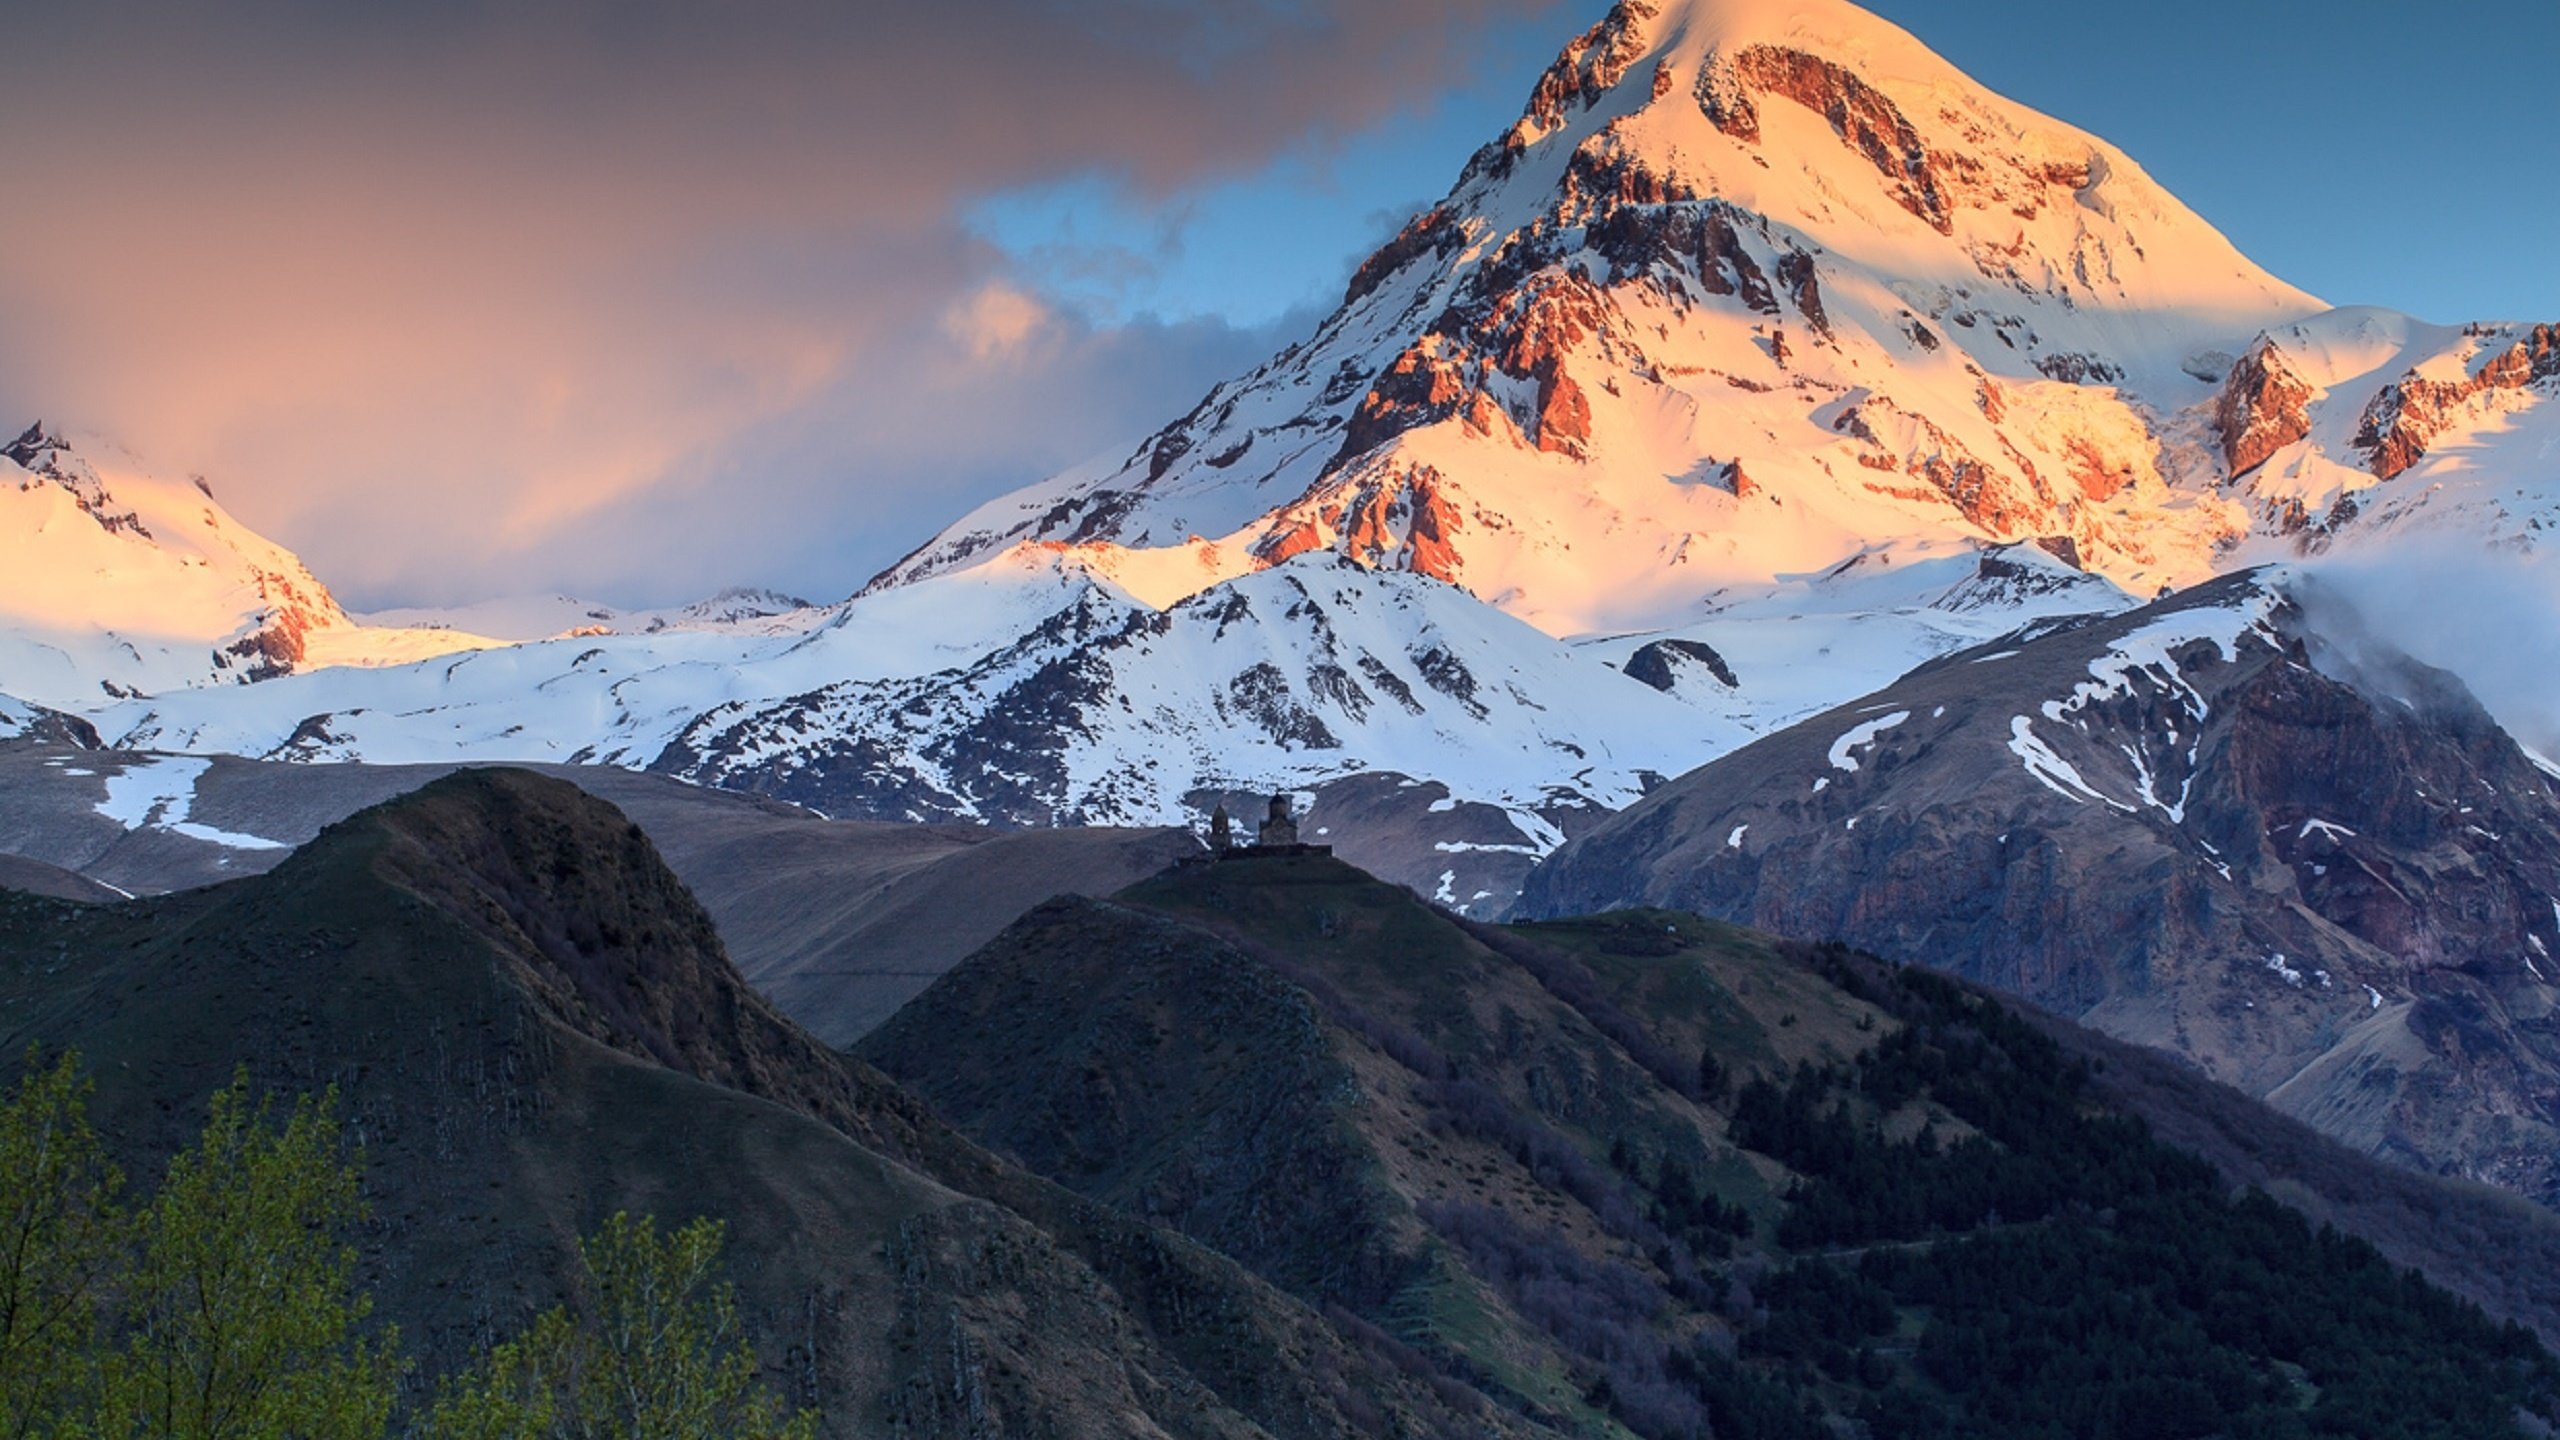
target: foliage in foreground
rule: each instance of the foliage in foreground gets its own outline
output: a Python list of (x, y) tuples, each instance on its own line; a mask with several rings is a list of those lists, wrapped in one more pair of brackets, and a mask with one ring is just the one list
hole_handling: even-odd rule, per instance
[[(333, 1094), (298, 1100), (280, 1117), (272, 1097), (252, 1099), (244, 1072), (214, 1098), (198, 1144), (172, 1159), (157, 1191), (134, 1209), (86, 1114), (91, 1087), (71, 1053), (48, 1064), (31, 1048), (21, 1080), (0, 1097), (0, 1440), (375, 1440), (392, 1433), (405, 1361), (395, 1328), (368, 1326), (372, 1300), (355, 1285), (356, 1254), (344, 1236), (365, 1218), (360, 1159), (347, 1152)], [(617, 1214), (580, 1246), (585, 1269), (578, 1307), (555, 1310), (448, 1382), (417, 1433), (468, 1440), (670, 1440), (714, 1435), (742, 1440), (808, 1440), (816, 1415), (788, 1416), (761, 1384), (754, 1356), (740, 1338), (731, 1288), (715, 1278), (725, 1230), (707, 1218), (662, 1236), (653, 1220)]]
[(760, 1381), (754, 1357), (739, 1341), (732, 1288), (713, 1279), (726, 1227), (704, 1218), (662, 1236), (653, 1218), (617, 1214), (580, 1246), (587, 1278), (576, 1311), (560, 1308), (541, 1317), (524, 1336), (499, 1346), (470, 1372), (449, 1384), (428, 1420), (427, 1433), (456, 1440), (677, 1440), (716, 1435), (741, 1440), (807, 1440), (816, 1433), (814, 1412), (789, 1417)]

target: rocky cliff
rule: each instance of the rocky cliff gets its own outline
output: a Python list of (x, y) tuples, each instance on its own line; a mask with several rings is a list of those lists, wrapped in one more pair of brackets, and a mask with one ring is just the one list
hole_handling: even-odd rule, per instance
[(2117, 1035), (2161, 1047), (2365, 1150), (2560, 1203), (2560, 1057), (2549, 1031), (2560, 988), (2560, 788), (2450, 677), (2312, 625), (2269, 577), (2244, 574), (2121, 617), (1996, 642), (1925, 667), (1890, 688), (1689, 774), (1564, 849), (1529, 877), (1523, 911), (1559, 915), (1634, 903), (1677, 904), (1803, 936), (1839, 936), (1896, 958), (1945, 966)]

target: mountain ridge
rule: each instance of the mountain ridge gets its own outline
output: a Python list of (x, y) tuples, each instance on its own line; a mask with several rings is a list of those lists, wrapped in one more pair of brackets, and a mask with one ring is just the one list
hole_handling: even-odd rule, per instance
[(2004, 640), (1925, 665), (1888, 688), (1692, 772), (1563, 846), (1526, 877), (1521, 913), (1557, 916), (1638, 903), (1674, 905), (1799, 935), (1836, 936), (1900, 960), (1926, 959), (2122, 1038), (2159, 1047), (2361, 1149), (2560, 1202), (2548, 1161), (2560, 1116), (2560, 1063), (2543, 1031), (2560, 997), (2560, 790), (2454, 679), (2381, 650), (2353, 652), (2308, 623), (2275, 574), (2244, 572), (2122, 616)]
[(273, 873), (190, 894), (98, 908), (0, 893), (0, 1040), (80, 1050), (97, 1082), (97, 1125), (120, 1155), (167, 1155), (183, 1143), (201, 1100), (243, 1067), (252, 1085), (303, 1094), (335, 1084), (350, 1134), (363, 1143), (372, 1220), (360, 1235), (360, 1278), (433, 1375), (558, 1299), (576, 1272), (574, 1239), (617, 1210), (726, 1221), (743, 1329), (792, 1403), (819, 1407), (830, 1435), (1423, 1436), (1466, 1421), (1483, 1434), (1538, 1433), (1467, 1396), (1434, 1392), (1223, 1258), (1040, 1181), (968, 1142), (874, 1070), (845, 1059), (787, 1021), (731, 968), (707, 917), (619, 812), (556, 779), (482, 770), (343, 820)]
[[(1874, 1285), (1896, 1256), (1943, 1255), (1979, 1288), (2007, 1284), (2003, 1246), (2027, 1245), (2051, 1275), (2116, 1246), (2162, 1189), (2217, 1197), (2182, 1214), (2173, 1270), (2213, 1252), (2225, 1188), (2260, 1183), (2273, 1156), (2286, 1203), (2380, 1241), (2395, 1258), (2548, 1331), (2554, 1313), (2547, 1266), (2560, 1221), (2507, 1195), (2388, 1172), (2183, 1069), (1918, 970), (1655, 909), (1512, 927), (1459, 921), (1326, 856), (1246, 854), (1177, 867), (1106, 900), (1066, 899), (1031, 912), (859, 1046), (968, 1132), (1070, 1188), (1213, 1244), (1292, 1292), (1384, 1329), (1427, 1362), (1568, 1428), (1605, 1414), (1641, 1437), (1821, 1435), (1815, 1412), (1858, 1417), (1878, 1436), (2020, 1432), (2016, 1416), (1921, 1424), (1985, 1375), (2017, 1372), (2066, 1409), (2110, 1383), (2069, 1359), (2088, 1345), (2115, 1376), (2145, 1363), (2143, 1341), (2013, 1324), (1948, 1364), (1930, 1336), (1984, 1293), (1890, 1324), (1840, 1311), (1788, 1318), (1807, 1284)], [(2055, 1176), (2105, 1219), (2081, 1219), (2033, 1182), (2040, 1112), (2100, 1128)], [(1943, 1219), (1877, 1234), (1851, 1211), (1951, 1183)], [(1833, 1103), (1773, 1122), (1779, 1094), (1822, 1074), (1869, 1077)], [(2143, 1167), (2153, 1145), (2138, 1115), (2207, 1153), (2216, 1172)], [(1831, 1207), (1860, 1163), (1897, 1176), (1846, 1210)], [(1928, 1055), (1917, 1089), (1883, 1080), (1914, 1047)], [(2305, 1227), (2278, 1266), (2342, 1242)], [(2114, 1434), (2097, 1413), (2053, 1433)], [(2429, 1434), (2473, 1433), (2385, 1407)], [(2203, 1283), (2217, 1316), (2245, 1302)], [(2222, 1342), (2267, 1332), (2206, 1321)], [(1858, 1359), (1859, 1335), (1892, 1337)], [(2133, 1304), (2142, 1280), (2107, 1291)]]

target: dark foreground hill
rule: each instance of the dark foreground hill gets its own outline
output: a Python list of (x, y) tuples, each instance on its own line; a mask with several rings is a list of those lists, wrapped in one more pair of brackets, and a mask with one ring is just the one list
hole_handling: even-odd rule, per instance
[[(613, 804), (646, 831), (662, 857), (715, 920), (731, 956), (754, 985), (829, 1044), (849, 1043), (1032, 905), (1061, 892), (1108, 894), (1199, 848), (1188, 832), (1166, 829), (1001, 829), (978, 825), (832, 821), (794, 805), (602, 765), (532, 767)], [(222, 757), (187, 759), (106, 750), (57, 726), (36, 740), (0, 741), (0, 886), (95, 899), (176, 891), (263, 872), (332, 823), (450, 775), (457, 766), (287, 763)], [(97, 884), (82, 890), (56, 870), (74, 871)]]
[(140, 1173), (191, 1137), (208, 1096), (244, 1062), (253, 1085), (296, 1092), (335, 1086), (364, 1155), (373, 1218), (361, 1238), (365, 1279), (428, 1376), (560, 1297), (578, 1236), (616, 1210), (724, 1218), (748, 1331), (788, 1397), (824, 1410), (829, 1434), (925, 1436), (1414, 1436), (1528, 1432), (1460, 1387), (1437, 1390), (1227, 1258), (1006, 1165), (946, 1127), (906, 1093), (795, 1028), (739, 979), (704, 913), (622, 814), (560, 782), (517, 771), (462, 773), (334, 826), (269, 874), (191, 893), (107, 907), (0, 894), (0, 1048), (77, 1046), (96, 1076), (99, 1125)]
[(1426, 1368), (1569, 1433), (1650, 1436), (2485, 1436), (2514, 1432), (2519, 1406), (2551, 1408), (2558, 1371), (2526, 1327), (2560, 1336), (2560, 1224), (2514, 1197), (2395, 1172), (2161, 1059), (2016, 1011), (1955, 981), (1662, 911), (1503, 929), (1464, 924), (1334, 861), (1306, 855), (1185, 866), (1106, 901), (1064, 899), (1031, 913), (859, 1046), (976, 1139), (1084, 1195), (1214, 1246), (1299, 1298), (1383, 1331)]

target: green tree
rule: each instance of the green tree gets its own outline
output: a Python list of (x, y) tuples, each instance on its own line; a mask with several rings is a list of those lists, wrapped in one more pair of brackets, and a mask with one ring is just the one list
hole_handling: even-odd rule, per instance
[(122, 1176), (106, 1159), (86, 1114), (90, 1085), (81, 1074), (76, 1054), (66, 1052), (48, 1069), (37, 1047), (29, 1047), (21, 1080), (0, 1101), (0, 1438), (20, 1440), (57, 1433), (61, 1419), (79, 1405), (98, 1337), (102, 1292), (125, 1258), (124, 1223), (116, 1203)]
[(403, 1364), (394, 1331), (370, 1339), (359, 1333), (371, 1300), (354, 1288), (355, 1253), (340, 1234), (365, 1216), (357, 1163), (343, 1152), (333, 1092), (316, 1102), (303, 1097), (278, 1126), (270, 1098), (251, 1103), (245, 1071), (216, 1096), (199, 1145), (174, 1158), (159, 1192), (137, 1217), (132, 1267), (122, 1286), (123, 1343), (107, 1354), (97, 1413), (100, 1434), (171, 1440), (270, 1440), (355, 1440), (385, 1433)]
[(542, 1316), (524, 1336), (498, 1346), (479, 1366), (445, 1387), (424, 1432), (444, 1440), (807, 1440), (817, 1434), (814, 1412), (789, 1416), (761, 1382), (754, 1354), (740, 1339), (732, 1286), (714, 1279), (726, 1227), (706, 1217), (663, 1235), (652, 1218), (617, 1214), (580, 1246), (585, 1273), (575, 1312), (559, 1308)]

